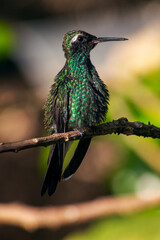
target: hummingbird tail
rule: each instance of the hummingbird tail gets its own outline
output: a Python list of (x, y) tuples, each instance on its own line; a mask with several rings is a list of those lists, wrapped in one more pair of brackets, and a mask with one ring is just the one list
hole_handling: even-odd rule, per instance
[(48, 188), (48, 195), (50, 196), (55, 192), (59, 179), (60, 181), (61, 175), (61, 160), (63, 153), (62, 148), (61, 150), (63, 144), (58, 144), (51, 146), (49, 154), (48, 163), (48, 167), (43, 184), (41, 191), (41, 196), (43, 196), (47, 190)]
[(86, 139), (80, 140), (73, 156), (69, 164), (65, 170), (62, 177), (62, 167), (65, 149), (65, 144), (56, 144), (52, 146), (51, 147), (48, 160), (48, 167), (46, 175), (43, 184), (41, 192), (41, 196), (43, 196), (47, 190), (48, 188), (48, 195), (51, 196), (55, 191), (58, 183), (61, 179), (67, 179), (76, 172), (76, 171), (80, 165), (87, 151), (91, 141), (91, 137)]
[(74, 174), (80, 165), (89, 147), (91, 140), (91, 138), (85, 138), (87, 139), (80, 140), (77, 147), (73, 157), (72, 158), (68, 166), (64, 172), (62, 178), (67, 180), (70, 176)]

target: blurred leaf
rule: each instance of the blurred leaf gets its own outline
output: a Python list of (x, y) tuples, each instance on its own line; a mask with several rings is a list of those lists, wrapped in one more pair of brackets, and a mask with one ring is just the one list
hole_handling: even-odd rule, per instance
[(148, 75), (142, 76), (141, 75), (140, 79), (144, 85), (145, 85), (156, 94), (160, 97), (160, 69), (158, 69), (154, 71), (147, 74)]
[(43, 176), (46, 172), (47, 168), (48, 155), (49, 155), (50, 146), (46, 147), (40, 148), (39, 157), (38, 166), (39, 164), (38, 168), (39, 166), (40, 171), (42, 174)]
[[(143, 177), (146, 176), (146, 182), (153, 180), (153, 178), (158, 180), (157, 181), (157, 182), (153, 182), (153, 184), (148, 184), (148, 186), (141, 185), (141, 190), (143, 191), (147, 189), (148, 190), (152, 190), (157, 187), (157, 183), (158, 182), (159, 182), (159, 186), (158, 187), (160, 187), (160, 174), (159, 174), (144, 161), (143, 160), (136, 152), (131, 149), (129, 150), (128, 148), (128, 154), (126, 154), (125, 158), (126, 160), (119, 170), (112, 175), (111, 183), (110, 188), (111, 186), (111, 192), (117, 195), (122, 194), (136, 193), (139, 189), (138, 187)], [(153, 185), (156, 184), (156, 186)]]
[(160, 230), (159, 226), (160, 220), (160, 208), (155, 208), (157, 209), (151, 209), (146, 211), (131, 215), (121, 217), (117, 217), (107, 218), (103, 220), (97, 221), (97, 223), (92, 224), (88, 229), (80, 233), (74, 234), (71, 235), (63, 239), (66, 240), (107, 240), (105, 239), (114, 240), (148, 240), (156, 240), (160, 239)]
[(13, 32), (10, 26), (6, 23), (2, 21), (0, 21), (0, 60), (8, 57), (8, 54), (9, 56), (13, 48), (15, 41)]
[[(135, 81), (131, 81), (130, 84), (124, 84), (124, 81), (120, 85), (115, 84), (111, 95), (112, 99), (111, 106), (112, 119), (122, 116), (128, 117), (129, 121), (141, 121), (147, 124), (149, 122), (158, 126), (160, 126), (160, 113), (159, 109), (160, 103), (160, 69), (155, 69), (152, 71), (148, 72), (144, 75), (135, 77)], [(151, 179), (156, 178), (159, 182), (160, 162), (160, 151), (159, 147), (160, 143), (160, 140), (148, 138), (140, 138), (132, 136), (128, 137), (122, 135), (115, 140), (124, 144), (126, 149), (126, 153), (119, 156), (122, 160), (121, 159), (122, 164), (120, 168), (113, 175), (112, 181), (113, 192), (117, 194), (135, 192), (135, 189), (138, 182), (143, 176), (147, 176)]]
[(146, 120), (147, 120), (147, 116), (146, 115), (143, 111), (143, 109), (141, 109), (138, 105), (134, 103), (134, 101), (128, 97), (125, 97), (125, 101), (128, 106), (130, 111), (134, 116), (137, 121), (141, 121), (145, 123), (147, 123)]

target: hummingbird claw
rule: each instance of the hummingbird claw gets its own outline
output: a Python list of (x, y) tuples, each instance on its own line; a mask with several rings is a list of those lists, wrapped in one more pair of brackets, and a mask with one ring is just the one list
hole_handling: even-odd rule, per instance
[(79, 133), (81, 136), (82, 138), (84, 135), (85, 134), (83, 129), (81, 128), (75, 128), (74, 130), (79, 132)]

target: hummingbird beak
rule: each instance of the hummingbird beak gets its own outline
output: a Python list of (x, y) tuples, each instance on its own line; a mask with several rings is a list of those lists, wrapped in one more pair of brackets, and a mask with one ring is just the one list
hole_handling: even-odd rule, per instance
[(122, 41), (129, 40), (127, 38), (113, 37), (98, 37), (100, 38), (93, 39), (91, 42), (95, 44), (101, 43), (101, 42), (116, 41)]

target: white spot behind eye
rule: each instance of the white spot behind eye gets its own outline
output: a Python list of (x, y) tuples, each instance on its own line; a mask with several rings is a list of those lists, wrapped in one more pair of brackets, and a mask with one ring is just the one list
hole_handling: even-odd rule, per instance
[(77, 39), (79, 35), (75, 35), (72, 39), (71, 42), (75, 42)]
[(74, 42), (76, 42), (78, 38), (81, 34), (79, 34), (75, 35), (72, 39), (71, 38), (70, 45)]

